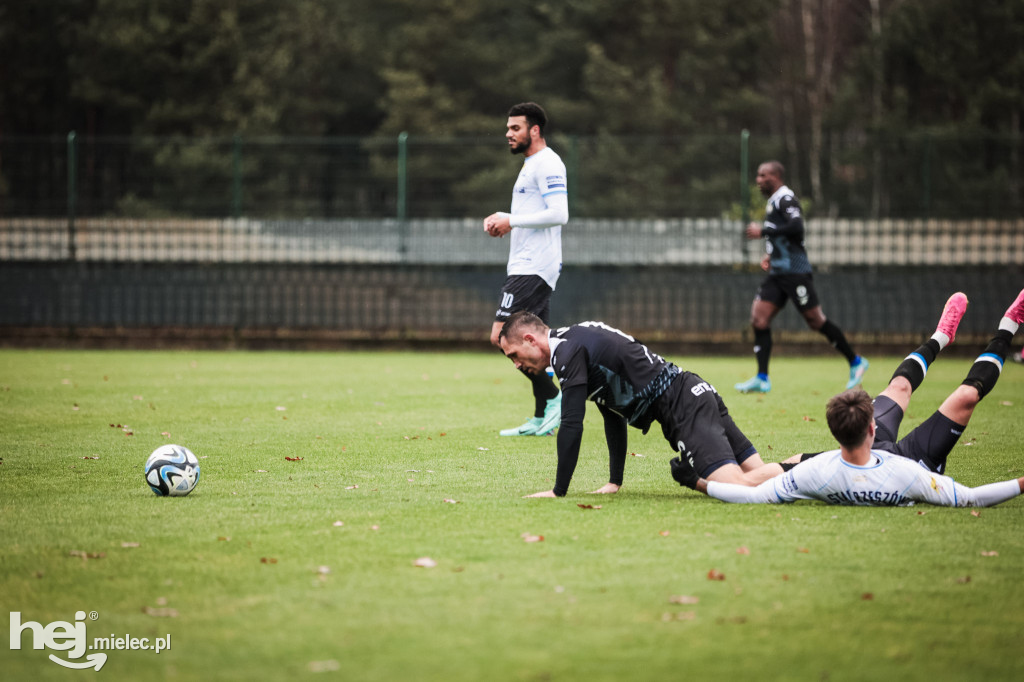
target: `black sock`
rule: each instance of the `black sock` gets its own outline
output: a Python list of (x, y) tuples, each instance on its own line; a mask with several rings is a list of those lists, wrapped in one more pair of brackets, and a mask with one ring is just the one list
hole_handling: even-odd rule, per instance
[(767, 377), (770, 357), (772, 348), (772, 338), (770, 328), (764, 329), (760, 329), (754, 328), (754, 341), (755, 339), (754, 351), (758, 366), (758, 373)]
[(910, 383), (913, 392), (919, 387), (926, 375), (929, 367), (935, 360), (940, 350), (938, 340), (930, 339), (904, 359), (892, 376), (893, 379), (899, 376), (905, 377)]
[(978, 390), (980, 398), (984, 398), (994, 387), (1001, 373), (1002, 368), (1009, 350), (1009, 346), (1013, 336), (1008, 330), (999, 330), (984, 351), (975, 361), (962, 384), (972, 386)]
[(848, 361), (852, 365), (856, 359), (856, 355), (853, 351), (842, 331), (833, 323), (829, 320), (828, 319), (818, 331), (826, 337), (834, 348), (844, 356)]
[(535, 402), (535, 417), (543, 417), (545, 410), (547, 401), (557, 396), (559, 391), (555, 385), (553, 379), (545, 373), (535, 375), (527, 374), (528, 378), (531, 380)]

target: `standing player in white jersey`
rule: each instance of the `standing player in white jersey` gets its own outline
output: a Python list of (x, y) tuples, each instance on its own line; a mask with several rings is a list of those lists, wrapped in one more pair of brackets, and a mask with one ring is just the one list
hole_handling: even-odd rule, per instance
[(698, 479), (695, 489), (726, 502), (781, 503), (810, 498), (840, 505), (883, 506), (907, 506), (919, 501), (942, 506), (972, 507), (997, 505), (1024, 492), (1024, 477), (968, 488), (941, 474), (947, 457), (968, 423), (978, 402), (993, 388), (1001, 372), (1012, 338), (1024, 321), (1024, 293), (1022, 289), (999, 323), (997, 332), (983, 353), (976, 359), (962, 384), (944, 401), (937, 412), (902, 439), (896, 442), (899, 424), (914, 389), (921, 383), (938, 353), (953, 337), (968, 300), (960, 292), (949, 299), (935, 335), (902, 362), (885, 390), (873, 403), (862, 389), (851, 389), (830, 399), (826, 411), (827, 424), (841, 448), (811, 456), (792, 466), (783, 474), (753, 488)]
[[(490, 335), (490, 342), (498, 347), (501, 328), (511, 314), (521, 310), (531, 311), (547, 323), (550, 315), (550, 298), (555, 288), (562, 266), (561, 230), (568, 220), (568, 198), (565, 166), (558, 155), (547, 145), (544, 134), (548, 116), (537, 103), (529, 102), (515, 105), (508, 112), (506, 137), (512, 154), (524, 154), (524, 162), (514, 187), (510, 213), (497, 212), (484, 219), (484, 229), (491, 237), (500, 238), (511, 232), (507, 276), (501, 292), (501, 300)], [(561, 416), (561, 396), (550, 371), (534, 375), (526, 374), (532, 385), (534, 400), (533, 416), (520, 426), (500, 431), (502, 436), (548, 435), (558, 426)]]

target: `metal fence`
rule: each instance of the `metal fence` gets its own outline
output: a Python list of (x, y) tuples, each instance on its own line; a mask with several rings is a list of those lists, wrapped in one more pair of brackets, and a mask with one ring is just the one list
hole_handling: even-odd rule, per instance
[[(480, 218), (506, 206), (520, 158), (510, 156), (500, 135), (483, 138), (441, 138), (402, 134), (394, 138), (252, 138), (88, 137), (71, 133), (65, 137), (0, 137), (0, 217), (248, 218), (253, 219)], [(885, 135), (829, 138), (814, 166), (806, 161), (807, 140), (740, 134), (730, 135), (648, 136), (551, 136), (550, 142), (568, 166), (571, 215), (581, 218), (740, 218), (764, 205), (752, 184), (756, 164), (770, 158), (782, 160), (790, 168), (787, 178), (812, 217), (854, 218), (1006, 219), (1024, 216), (1024, 138), (1011, 136)]]
[[(77, 139), (0, 139), (0, 339), (137, 339), (280, 344), (295, 341), (464, 340), (485, 344), (507, 258), (507, 240), (492, 240), (480, 229), (483, 215), (506, 208), (518, 161), (493, 140), (396, 139), (262, 140)], [(756, 265), (763, 247), (742, 237), (744, 212), (756, 217), (763, 200), (750, 186), (743, 159), (784, 158), (781, 140), (714, 136), (697, 138), (552, 138), (568, 165), (572, 218), (563, 233), (565, 269), (553, 299), (552, 322), (559, 324), (598, 318), (651, 338), (731, 351), (749, 344), (748, 310), (761, 274)], [(950, 290), (967, 290), (973, 306), (962, 333), (983, 335), (1024, 281), (1024, 223), (1019, 206), (1014, 141), (935, 139), (922, 146), (900, 140), (901, 154), (878, 154), (878, 145), (833, 141), (821, 200), (804, 199), (810, 209), (807, 243), (826, 311), (859, 343), (900, 342), (927, 332)], [(799, 315), (782, 314), (776, 328), (797, 338), (805, 331)], [(985, 146), (985, 160), (955, 166), (973, 145)], [(954, 143), (963, 147), (949, 162), (937, 163)], [(870, 205), (886, 208), (885, 217), (864, 217)], [(865, 167), (882, 167), (883, 175), (872, 178)], [(989, 175), (959, 176), (971, 168)], [(790, 167), (796, 181), (806, 172)], [(828, 348), (812, 335), (815, 349)]]

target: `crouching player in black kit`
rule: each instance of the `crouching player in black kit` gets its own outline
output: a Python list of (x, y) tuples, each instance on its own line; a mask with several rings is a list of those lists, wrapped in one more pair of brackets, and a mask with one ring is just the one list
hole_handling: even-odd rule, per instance
[(780, 464), (765, 464), (755, 448), (734, 423), (717, 391), (703, 379), (668, 362), (625, 333), (600, 322), (585, 322), (553, 331), (534, 314), (522, 311), (512, 314), (501, 330), (498, 341), (505, 355), (521, 370), (534, 375), (552, 367), (560, 382), (562, 394), (561, 424), (557, 436), (558, 465), (554, 488), (528, 497), (553, 497), (566, 495), (578, 459), (587, 399), (594, 401), (602, 414), (609, 453), (610, 482), (594, 493), (615, 493), (621, 488), (627, 448), (627, 424), (646, 432), (655, 420), (661, 424), (664, 436), (680, 456), (672, 460), (672, 475), (678, 482), (691, 484), (697, 477), (752, 486), (783, 472)]

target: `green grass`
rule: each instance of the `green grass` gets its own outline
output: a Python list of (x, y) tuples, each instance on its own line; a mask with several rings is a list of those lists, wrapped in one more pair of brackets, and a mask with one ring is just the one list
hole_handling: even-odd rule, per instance
[[(96, 611), (87, 636), (172, 637), (169, 652), (109, 651), (102, 679), (284, 679), (320, 677), (350, 680), (898, 679), (1019, 679), (1024, 675), (1023, 498), (985, 510), (836, 508), (810, 502), (784, 507), (726, 505), (677, 487), (669, 476), (670, 450), (655, 427), (647, 437), (632, 429), (625, 485), (617, 496), (586, 495), (607, 481), (607, 460), (597, 411), (589, 413), (581, 460), (567, 499), (527, 500), (521, 496), (551, 487), (555, 466), (553, 438), (501, 439), (495, 433), (528, 415), (528, 384), (501, 357), (491, 354), (167, 352), (73, 352), (0, 350), (0, 618), (19, 610), (23, 621), (72, 621), (77, 610)], [(751, 358), (673, 358), (720, 388), (736, 420), (769, 460), (831, 445), (822, 414), (825, 400), (845, 383), (844, 363), (831, 357), (775, 359), (770, 396), (735, 396), (730, 385), (750, 375)], [(1008, 364), (995, 391), (984, 401), (950, 461), (950, 473), (969, 486), (1024, 475), (1024, 367)], [(149, 452), (167, 441), (189, 446), (203, 459), (200, 486), (187, 498), (156, 498), (144, 483), (141, 468)], [(0, 658), (4, 679), (61, 680), (92, 673), (63, 670), (24, 637), (22, 650), (10, 650), (5, 626)], [(911, 404), (903, 431), (925, 419), (965, 375), (969, 361), (943, 357)], [(873, 358), (866, 388), (881, 391), (897, 358)], [(432, 569), (412, 566), (424, 555), (438, 562)], [(698, 598), (696, 605), (671, 603), (678, 594)], [(543, 542), (525, 543), (523, 533), (543, 535)], [(711, 569), (724, 573), (724, 581), (707, 579)], [(71, 551), (104, 555), (82, 560)]]

